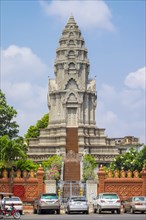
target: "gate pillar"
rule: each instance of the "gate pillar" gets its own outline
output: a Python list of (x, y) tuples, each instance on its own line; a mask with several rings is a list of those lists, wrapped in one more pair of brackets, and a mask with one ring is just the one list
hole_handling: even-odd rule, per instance
[(46, 189), (46, 193), (57, 193), (57, 191), (56, 180), (45, 180)]
[(86, 197), (89, 202), (92, 202), (94, 197), (98, 196), (97, 195), (97, 181), (91, 180), (87, 180), (86, 183)]

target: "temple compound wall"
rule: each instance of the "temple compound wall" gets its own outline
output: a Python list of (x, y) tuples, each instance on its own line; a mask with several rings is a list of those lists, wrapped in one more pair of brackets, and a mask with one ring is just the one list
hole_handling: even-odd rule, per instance
[(44, 172), (41, 166), (38, 170), (37, 172), (31, 171), (30, 172), (17, 170), (15, 173), (14, 171), (10, 173), (6, 170), (4, 170), (2, 171), (2, 175), (0, 179), (0, 192), (12, 193), (16, 196), (20, 197), (23, 202), (33, 202), (35, 198), (37, 198), (40, 194), (45, 192), (46, 190), (44, 182)]
[[(41, 166), (38, 170), (36, 173), (33, 171), (28, 172), (24, 171), (22, 172), (19, 170), (12, 174), (12, 172), (8, 177), (8, 171), (4, 170), (0, 179), (0, 192), (10, 192), (14, 194), (16, 196), (20, 197), (23, 202), (32, 203), (33, 203), (34, 199), (38, 197), (41, 193), (50, 192), (49, 190), (54, 190), (57, 192), (59, 191), (57, 187), (53, 188), (53, 184), (51, 179), (49, 184), (49, 180), (44, 180), (45, 178), (45, 174)], [(140, 173), (137, 171), (132, 172), (130, 171), (126, 171), (128, 172), (123, 171), (119, 172), (116, 170), (113, 172), (110, 171), (106, 172), (102, 169), (102, 166), (98, 172), (98, 176), (97, 193), (108, 192), (114, 192), (118, 194), (121, 200), (124, 200), (132, 196), (146, 196), (146, 169), (143, 169)], [(87, 181), (89, 185), (88, 186), (90, 189), (90, 181)], [(93, 183), (91, 180), (91, 188)]]
[(107, 192), (114, 192), (118, 194), (121, 200), (123, 200), (127, 199), (132, 196), (146, 196), (146, 169), (143, 169), (140, 173), (137, 171), (131, 172), (130, 170), (126, 172), (126, 171), (123, 170), (120, 172), (116, 170), (113, 172), (111, 171), (105, 172), (103, 168), (101, 167), (98, 173), (98, 193)]

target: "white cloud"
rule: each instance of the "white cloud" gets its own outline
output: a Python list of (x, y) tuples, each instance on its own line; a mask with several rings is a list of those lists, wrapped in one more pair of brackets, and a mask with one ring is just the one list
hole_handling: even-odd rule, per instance
[[(145, 113), (146, 107), (145, 94), (143, 90), (142, 91), (143, 85), (139, 82), (143, 82), (139, 80), (135, 81), (137, 82), (131, 82), (131, 85), (135, 84), (128, 89), (123, 87), (121, 90), (112, 86), (104, 84), (102, 85), (100, 90), (98, 94), (97, 117), (97, 126), (106, 128), (106, 134), (110, 137), (122, 137), (128, 135), (139, 137), (142, 143), (146, 143), (145, 134)], [(137, 75), (139, 71), (135, 73), (137, 77)], [(127, 78), (130, 74), (127, 74)], [(140, 69), (141, 70), (144, 68)]]
[(35, 124), (37, 120), (41, 118), (44, 114), (48, 112), (47, 103), (47, 86), (48, 84), (47, 79), (48, 73), (48, 69), (47, 65), (43, 63), (39, 57), (35, 54), (33, 52), (30, 48), (24, 47), (19, 47), (15, 45), (12, 45), (7, 48), (1, 51), (1, 75), (2, 81), (1, 86), (4, 93), (5, 93), (8, 104), (14, 107), (18, 111), (17, 118), (18, 123), (20, 126), (20, 135), (23, 135), (27, 130), (29, 126)]
[(145, 89), (146, 85), (146, 67), (142, 67), (144, 68), (139, 69), (136, 71), (128, 74), (125, 80), (125, 83), (128, 87), (136, 89), (134, 88), (140, 88)]
[(9, 78), (9, 81), (13, 82), (17, 82), (21, 81), (24, 82), (29, 80), (31, 82), (37, 80), (35, 79), (40, 79), (44, 78), (44, 73), (45, 75), (48, 70), (48, 68), (41, 60), (37, 55), (33, 53), (31, 49), (27, 47), (19, 47), (15, 45), (11, 45), (6, 49), (1, 51), (1, 63), (2, 79), (5, 80)]
[(67, 20), (72, 13), (75, 18), (75, 19), (80, 27), (83, 28), (94, 28), (103, 29), (111, 31), (115, 30), (114, 29), (114, 25), (113, 25), (111, 20), (112, 16), (111, 12), (107, 4), (103, 1), (91, 1), (93, 0), (84, 1), (80, 0), (76, 1), (52, 1), (47, 3), (46, 1), (40, 0), (40, 4), (47, 15), (56, 17), (57, 16), (62, 20)]

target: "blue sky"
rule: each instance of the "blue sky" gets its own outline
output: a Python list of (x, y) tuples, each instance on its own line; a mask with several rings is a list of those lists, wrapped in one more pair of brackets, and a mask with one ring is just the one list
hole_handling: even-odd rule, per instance
[(70, 1), (16, 0), (1, 0), (1, 87), (7, 98), (7, 102), (15, 108), (18, 113), (17, 120), (20, 127), (20, 135), (25, 134), (29, 126), (34, 124), (48, 111), (47, 104), (47, 96), (48, 76), (55, 79), (53, 68), (56, 52), (61, 34), (67, 22), (70, 15), (73, 14), (85, 40), (85, 44), (88, 50), (88, 57), (90, 61), (90, 73), (89, 78), (96, 76), (96, 83), (98, 98), (96, 116), (97, 127), (106, 128), (106, 135), (109, 137), (122, 137), (128, 135), (139, 137), (141, 142), (146, 143), (145, 134), (145, 73), (146, 75), (145, 66), (145, 48), (145, 24), (146, 15), (145, 6), (146, 2), (144, 0), (98, 1), (78, 1), (74, 0)]

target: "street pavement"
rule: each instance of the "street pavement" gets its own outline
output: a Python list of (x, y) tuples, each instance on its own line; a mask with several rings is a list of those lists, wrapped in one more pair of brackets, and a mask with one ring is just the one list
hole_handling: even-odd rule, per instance
[(43, 214), (39, 215), (35, 214), (26, 214), (22, 216), (21, 215), (21, 220), (47, 220), (45, 219), (50, 220), (85, 220), (104, 220), (146, 220), (146, 214), (123, 214), (123, 213), (119, 215), (120, 214), (103, 213), (105, 214), (94, 214), (92, 213), (88, 215), (78, 214), (69, 214), (71, 215), (63, 214), (58, 215), (56, 214)]

